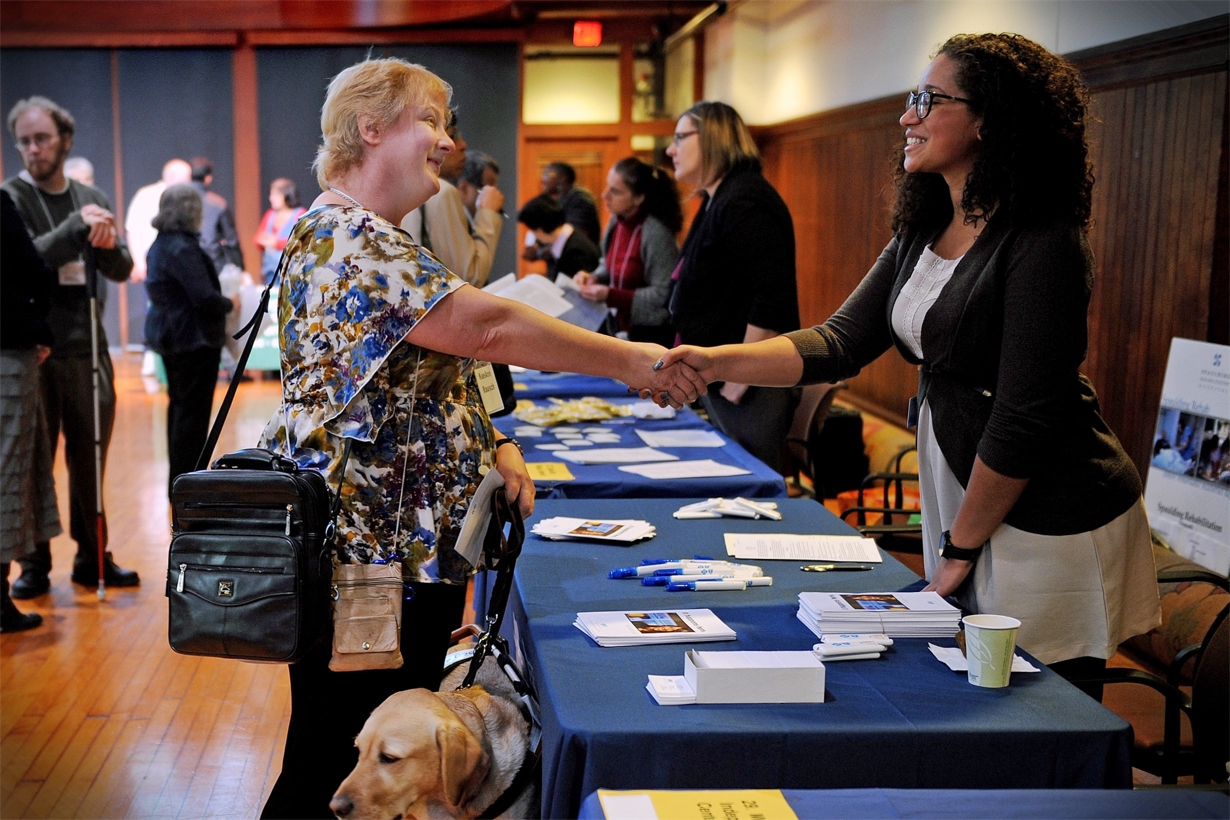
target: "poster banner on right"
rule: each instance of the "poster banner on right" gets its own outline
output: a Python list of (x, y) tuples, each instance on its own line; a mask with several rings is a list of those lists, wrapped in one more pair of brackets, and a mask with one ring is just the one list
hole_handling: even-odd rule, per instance
[(1230, 347), (1185, 339), (1174, 338), (1171, 345), (1147, 477), (1145, 499), (1151, 526), (1180, 554), (1223, 575), (1230, 574)]

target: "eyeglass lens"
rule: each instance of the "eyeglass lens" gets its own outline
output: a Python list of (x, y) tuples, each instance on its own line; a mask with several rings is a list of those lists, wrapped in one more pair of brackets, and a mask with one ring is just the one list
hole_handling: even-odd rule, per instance
[(920, 92), (909, 92), (907, 100), (907, 108), (914, 107), (916, 114), (919, 119), (924, 119), (929, 115), (932, 105), (932, 93), (928, 91)]
[(18, 140), (18, 146), (22, 149), (28, 149), (32, 143), (41, 148), (47, 146), (55, 136), (51, 134), (40, 133), (29, 137), (24, 137)]

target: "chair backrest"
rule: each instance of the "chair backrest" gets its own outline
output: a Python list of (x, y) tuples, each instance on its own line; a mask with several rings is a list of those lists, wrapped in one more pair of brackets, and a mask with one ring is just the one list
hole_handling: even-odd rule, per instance
[(819, 430), (823, 425), (823, 421), (837, 393), (847, 385), (843, 382), (805, 385), (802, 390), (802, 396), (793, 416), (792, 424), (787, 437), (787, 444), (792, 464), (796, 472), (800, 469), (807, 470), (810, 476), (808, 460), (808, 442)]
[(1202, 646), (1192, 685), (1192, 737), (1197, 769), (1197, 782), (1208, 780), (1223, 783), (1227, 781), (1227, 764), (1230, 759), (1230, 655), (1230, 622), (1227, 618), (1227, 610), (1223, 610), (1211, 628)]

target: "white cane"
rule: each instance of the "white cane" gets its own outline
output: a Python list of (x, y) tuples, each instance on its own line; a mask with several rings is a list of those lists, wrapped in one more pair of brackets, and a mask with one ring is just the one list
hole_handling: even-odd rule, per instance
[(98, 340), (98, 286), (95, 255), (93, 247), (87, 247), (85, 254), (86, 276), (89, 294), (92, 370), (95, 476), (96, 537), (98, 556), (98, 599), (103, 602), (106, 598), (105, 579), (105, 556), (102, 494), (103, 490), (102, 473), (102, 441), (100, 399), (101, 388), (100, 381), (100, 360)]

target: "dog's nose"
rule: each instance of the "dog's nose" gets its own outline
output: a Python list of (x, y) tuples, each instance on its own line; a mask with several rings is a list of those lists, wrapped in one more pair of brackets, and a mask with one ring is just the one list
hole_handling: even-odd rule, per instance
[(329, 804), (330, 808), (338, 818), (347, 818), (354, 808), (353, 802), (346, 794), (336, 794)]

